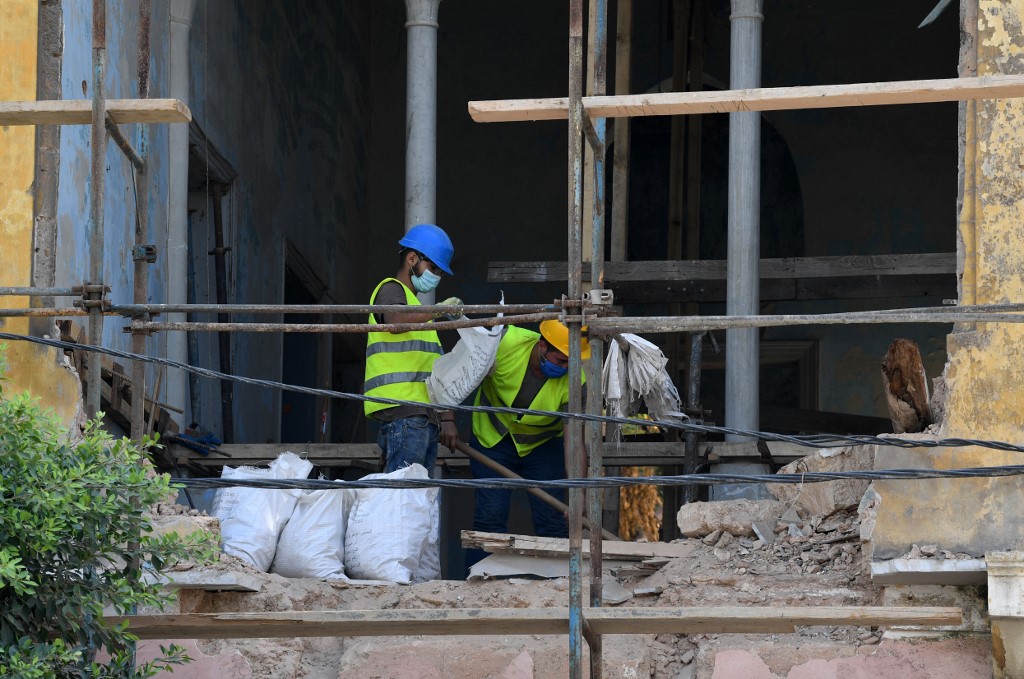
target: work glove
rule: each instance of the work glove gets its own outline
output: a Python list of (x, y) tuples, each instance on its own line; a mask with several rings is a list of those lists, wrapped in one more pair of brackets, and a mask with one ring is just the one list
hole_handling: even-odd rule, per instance
[[(463, 314), (455, 312), (435, 312), (434, 319), (440, 321), (447, 321), (458, 320), (464, 318)], [(454, 296), (437, 303), (438, 305), (451, 306), (463, 306), (463, 301), (459, 298)]]

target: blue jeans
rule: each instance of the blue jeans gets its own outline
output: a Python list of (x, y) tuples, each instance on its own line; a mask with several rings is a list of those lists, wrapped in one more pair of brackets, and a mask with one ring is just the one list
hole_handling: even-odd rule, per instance
[[(520, 457), (510, 436), (507, 435), (492, 448), (484, 448), (474, 435), (470, 445), (482, 453), (514, 472), (527, 479), (539, 480), (566, 479), (564, 461), (564, 442), (562, 437), (554, 438), (537, 447), (524, 457)], [(507, 533), (511, 494), (510, 490), (477, 488), (475, 492), (475, 504), (473, 530), (486, 532)], [(529, 498), (535, 534), (544, 537), (568, 537), (568, 528), (565, 515), (530, 493)], [(474, 460), (470, 460), (473, 478), (501, 478), (499, 474)], [(466, 550), (466, 570), (487, 555), (485, 551), (478, 549)], [(565, 502), (565, 489), (544, 489), (561, 502)]]
[(428, 472), (432, 471), (437, 457), (438, 435), (438, 427), (431, 423), (425, 415), (396, 419), (396, 420), (382, 424), (378, 430), (377, 443), (384, 453), (386, 461), (385, 472), (389, 473), (413, 464), (419, 464), (425, 467)]

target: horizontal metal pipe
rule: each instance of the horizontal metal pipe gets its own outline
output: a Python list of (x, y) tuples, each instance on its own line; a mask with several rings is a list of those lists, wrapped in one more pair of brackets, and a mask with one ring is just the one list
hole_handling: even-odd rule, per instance
[(255, 332), (357, 333), (378, 332), (406, 332), (427, 329), (444, 330), (475, 327), (490, 327), (512, 323), (533, 322), (559, 318), (559, 313), (552, 312), (477, 319), (425, 323), (383, 324), (299, 324), (277, 323), (215, 323), (193, 322), (160, 322), (132, 321), (131, 326), (132, 330), (156, 331), (207, 331), (211, 332), (232, 331)]
[(145, 163), (111, 117), (109, 113), (106, 114), (105, 126), (110, 137), (121, 150), (138, 171), (142, 171)]
[(265, 313), (272, 314), (287, 313), (324, 314), (365, 313), (384, 313), (398, 311), (441, 313), (533, 313), (561, 311), (561, 305), (553, 304), (483, 305), (424, 305), (413, 307), (406, 305), (313, 305), (306, 304), (288, 305), (228, 304), (129, 304), (127, 305), (110, 305), (110, 309), (124, 315), (174, 313)]
[(0, 287), (0, 296), (68, 296), (81, 297), (81, 291), (76, 292), (69, 288), (24, 287)]
[[(87, 316), (89, 312), (87, 310), (75, 308), (43, 308), (18, 308), (0, 309), (0, 318), (7, 317), (51, 317), (74, 316)], [(108, 312), (105, 315), (113, 315)]]
[(1024, 322), (1024, 313), (983, 313), (971, 312), (949, 313), (894, 312), (888, 313), (867, 312), (859, 313), (803, 315), (752, 316), (653, 317), (637, 318), (597, 318), (589, 321), (590, 333), (594, 335), (603, 335), (625, 332), (684, 332), (733, 328), (847, 324), (925, 323), (984, 322), (1006, 322), (1017, 323)]

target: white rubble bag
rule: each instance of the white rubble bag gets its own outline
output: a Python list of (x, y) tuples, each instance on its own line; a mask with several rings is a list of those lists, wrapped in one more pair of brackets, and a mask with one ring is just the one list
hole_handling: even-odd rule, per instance
[(642, 400), (647, 406), (648, 412), (654, 420), (671, 421), (689, 418), (683, 413), (679, 393), (666, 370), (668, 360), (656, 345), (635, 334), (625, 333), (619, 336), (628, 344), (628, 352), (622, 351), (617, 342), (611, 342), (602, 373), (603, 387), (609, 412), (618, 417), (627, 417), (636, 413)]
[(344, 572), (345, 531), (348, 509), (352, 500), (353, 490), (339, 488), (303, 492), (298, 498), (290, 518), (281, 531), (271, 571), (290, 578), (347, 579)]
[[(262, 571), (267, 572), (273, 561), (280, 533), (291, 515), (301, 491), (297, 489), (270, 489), (239, 487), (218, 489), (214, 502), (212, 514), (219, 519), (221, 526), (222, 550), (226, 553), (243, 559)], [(267, 470), (252, 467), (224, 468), (220, 477), (227, 479), (305, 479), (313, 468), (311, 463), (290, 452), (284, 452), (277, 457)]]
[[(425, 380), (429, 398), (431, 403), (448, 406), (460, 404), (474, 392), (492, 368), (500, 341), (504, 332), (504, 326), (459, 328), (460, 339), (452, 350), (438, 358), (433, 364), (430, 377)], [(504, 297), (502, 293), (500, 304), (504, 304)], [(504, 316), (499, 312), (498, 317)]]
[[(353, 579), (383, 580), (406, 584), (412, 584), (438, 578), (440, 574), (438, 491), (437, 487), (420, 489), (376, 488), (356, 489), (347, 524), (344, 563), (346, 575)], [(366, 476), (363, 480), (390, 479), (426, 479), (430, 477), (422, 465), (414, 464), (388, 474), (374, 474)]]

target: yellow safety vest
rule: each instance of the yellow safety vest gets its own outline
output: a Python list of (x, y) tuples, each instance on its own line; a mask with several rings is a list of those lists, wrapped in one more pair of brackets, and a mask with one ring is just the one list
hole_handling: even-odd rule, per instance
[[(364, 391), (366, 395), (425, 403), (430, 403), (424, 380), (430, 376), (433, 363), (444, 352), (436, 331), (430, 330), (399, 333), (369, 332), (367, 341)], [(419, 306), (420, 302), (412, 291), (397, 279), (389, 278), (382, 281), (373, 291), (370, 303), (373, 304), (380, 289), (385, 284), (393, 281), (402, 285), (408, 306)], [(389, 404), (365, 401), (364, 412), (368, 417), (377, 411), (395, 406)], [(371, 313), (368, 320), (371, 325), (379, 324)]]
[[(509, 325), (499, 345), (492, 373), (486, 377), (477, 393), (475, 404), (485, 406), (511, 407), (522, 385), (532, 351), (540, 337), (538, 333)], [(511, 436), (520, 456), (525, 456), (538, 446), (552, 439), (563, 435), (563, 422), (561, 418), (535, 415), (518, 415), (507, 413), (473, 412), (473, 432), (484, 447), (491, 448), (507, 434)], [(558, 378), (548, 378), (532, 401), (529, 408), (535, 410), (557, 411), (568, 402), (568, 375)], [(585, 374), (580, 382), (585, 383)]]

